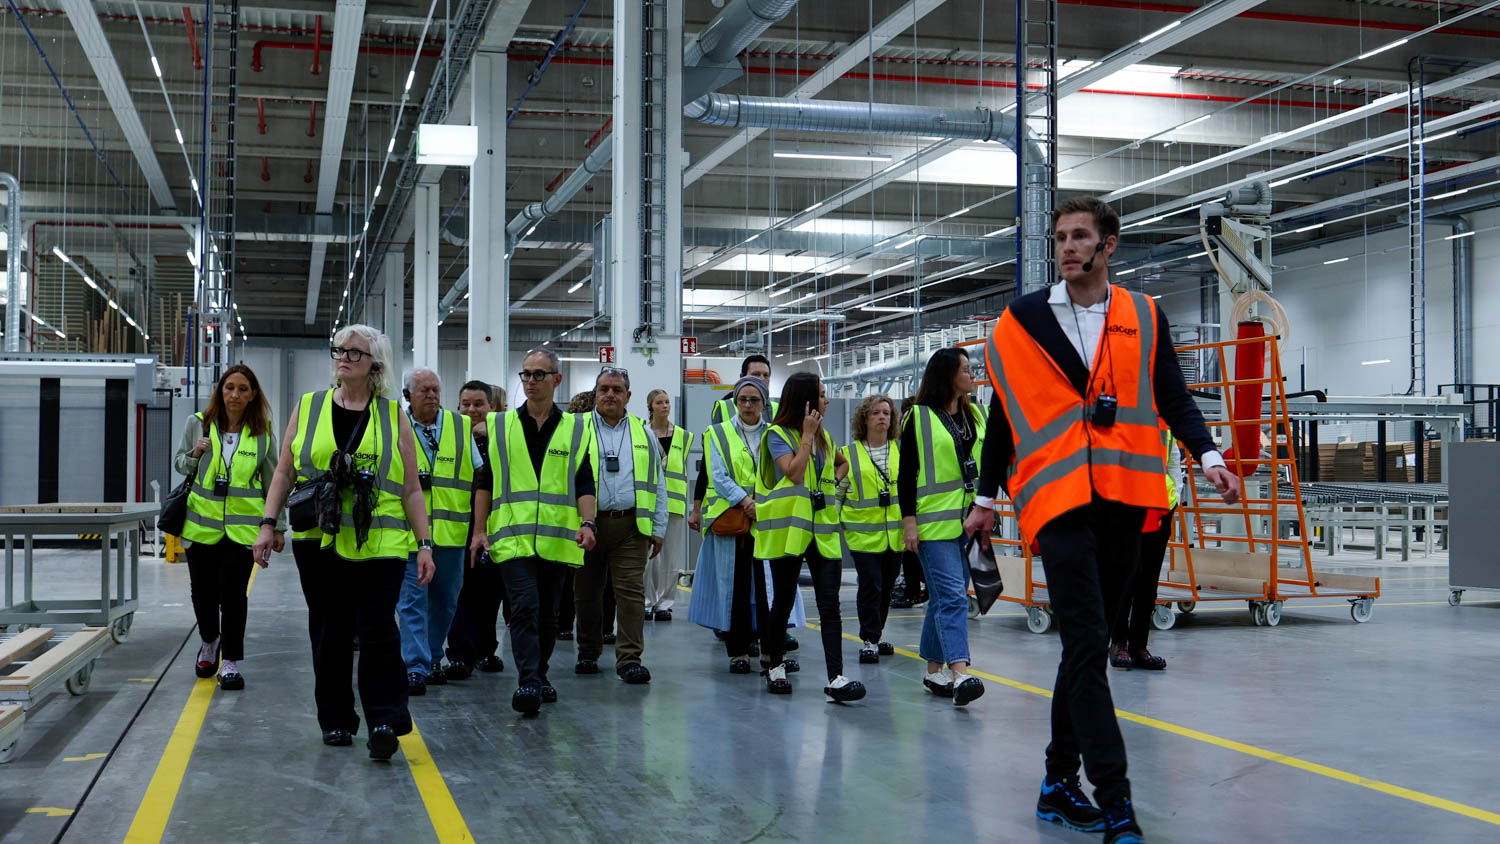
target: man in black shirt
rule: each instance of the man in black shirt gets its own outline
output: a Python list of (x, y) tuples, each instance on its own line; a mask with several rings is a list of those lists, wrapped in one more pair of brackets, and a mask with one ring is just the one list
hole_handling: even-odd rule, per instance
[[(497, 619), (504, 599), (504, 584), (497, 566), (477, 566), (467, 569), (456, 612), (449, 632), (447, 652), (449, 664), (444, 673), (448, 680), (463, 680), (470, 676), (472, 669), (490, 673), (502, 671), (505, 665), (498, 655)], [(495, 388), (483, 381), (473, 380), (464, 384), (460, 390), (459, 413), (471, 421), (474, 433), (474, 442), (479, 454), (476, 467), (482, 466), (489, 442), (484, 420), (487, 413), (505, 410), (491, 401)]]

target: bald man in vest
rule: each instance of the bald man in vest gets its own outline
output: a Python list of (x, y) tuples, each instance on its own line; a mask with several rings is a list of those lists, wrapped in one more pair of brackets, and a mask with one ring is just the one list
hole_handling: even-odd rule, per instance
[[(984, 356), (994, 390), (975, 506), (964, 525), (969, 533), (993, 527), (995, 494), (1003, 487), (1017, 510), (1022, 533), (1041, 554), (1051, 605), (1061, 634), (1062, 654), (1052, 704), (1052, 737), (1046, 753), (1046, 773), (1036, 811), (1040, 818), (1082, 831), (1103, 832), (1106, 844), (1144, 841), (1133, 810), (1125, 750), (1106, 676), (1110, 628), (1138, 562), (1141, 531), (1148, 509), (1166, 509), (1164, 427), (1190, 450), (1227, 503), (1238, 501), (1239, 482), (1217, 450), (1180, 371), (1166, 318), (1150, 297), (1109, 284), (1108, 263), (1118, 244), (1120, 221), (1114, 210), (1094, 197), (1080, 197), (1064, 202), (1053, 211), (1054, 247), (1062, 281), (1013, 301), (1000, 317)], [(1080, 760), (1095, 789), (1096, 808), (1083, 793), (1078, 777)]]

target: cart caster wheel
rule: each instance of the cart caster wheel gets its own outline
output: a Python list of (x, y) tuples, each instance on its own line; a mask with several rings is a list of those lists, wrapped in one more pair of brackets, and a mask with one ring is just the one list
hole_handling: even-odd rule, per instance
[(1177, 601), (1176, 606), (1178, 611), (1185, 614), (1190, 614), (1196, 609), (1196, 601)]
[(1032, 633), (1042, 634), (1046, 633), (1052, 628), (1052, 613), (1043, 607), (1027, 607), (1027, 627)]
[(115, 620), (110, 627), (110, 635), (113, 641), (118, 644), (122, 644), (128, 640), (133, 620), (133, 613), (129, 613)]
[(1267, 622), (1266, 605), (1262, 602), (1256, 602), (1250, 603), (1250, 611), (1253, 622), (1256, 626), (1265, 626)]
[(968, 601), (968, 608), (967, 617), (971, 620), (976, 620), (980, 618), (981, 614), (980, 608), (977, 599), (973, 596), (969, 596)]
[(95, 662), (91, 661), (66, 681), (66, 687), (70, 694), (77, 696), (83, 695), (88, 690)]
[(1278, 625), (1282, 617), (1282, 611), (1283, 603), (1280, 599), (1268, 603), (1263, 606), (1264, 619), (1267, 626), (1273, 627)]
[(1175, 616), (1169, 605), (1158, 604), (1154, 606), (1151, 615), (1151, 622), (1153, 627), (1158, 630), (1167, 630), (1172, 628), (1175, 623)]
[(1351, 599), (1351, 615), (1354, 621), (1358, 623), (1365, 623), (1371, 618), (1373, 611), (1373, 598)]
[(1447, 603), (1451, 606), (1459, 606), (1461, 602), (1461, 598), (1463, 590), (1451, 590)]

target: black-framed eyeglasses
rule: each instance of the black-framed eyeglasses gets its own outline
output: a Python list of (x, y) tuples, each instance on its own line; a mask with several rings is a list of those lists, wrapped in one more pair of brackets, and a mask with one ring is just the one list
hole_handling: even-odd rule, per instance
[(545, 370), (523, 370), (518, 374), (522, 381), (539, 381), (543, 380), (549, 376), (558, 374), (557, 371)]
[(761, 397), (754, 395), (743, 395), (736, 397), (735, 401), (739, 404), (746, 405), (752, 405), (764, 403)]
[(330, 357), (335, 360), (343, 359), (352, 363), (356, 363), (360, 361), (365, 357), (370, 355), (370, 352), (355, 348), (347, 348), (335, 346), (330, 348)]

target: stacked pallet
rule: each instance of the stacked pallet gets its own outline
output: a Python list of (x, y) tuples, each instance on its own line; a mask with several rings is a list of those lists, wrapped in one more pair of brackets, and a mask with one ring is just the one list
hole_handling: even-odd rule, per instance
[(1325, 444), (1319, 443), (1318, 448), (1318, 475), (1314, 480), (1321, 482), (1333, 482), (1335, 475), (1335, 466), (1337, 443), (1329, 443)]
[[(1379, 475), (1379, 460), (1384, 459), (1386, 482), (1417, 482), (1416, 467), (1416, 450), (1419, 444), (1412, 442), (1386, 443), (1384, 455), (1377, 457), (1378, 444), (1374, 442), (1346, 442), (1328, 445), (1319, 444), (1319, 469), (1317, 481), (1343, 483), (1377, 482)], [(1441, 442), (1428, 441), (1423, 444), (1424, 483), (1441, 483)]]

